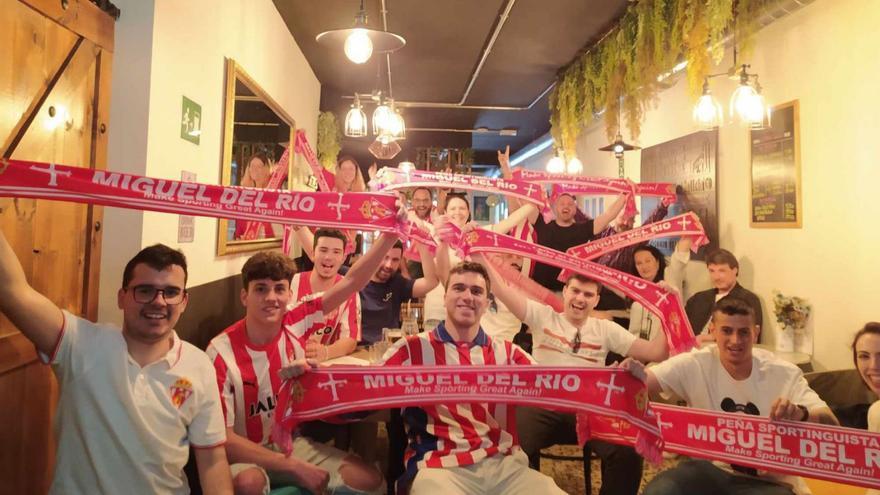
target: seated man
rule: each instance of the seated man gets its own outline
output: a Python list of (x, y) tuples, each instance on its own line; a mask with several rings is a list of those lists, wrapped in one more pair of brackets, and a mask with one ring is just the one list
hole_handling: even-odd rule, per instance
[[(325, 311), (323, 327), (314, 332), (310, 337), (304, 340), (304, 335), (300, 334), (296, 335), (302, 342), (305, 348), (306, 357), (320, 362), (353, 353), (360, 338), (360, 301), (357, 293), (353, 293), (339, 308)], [(318, 229), (312, 239), (313, 251), (311, 255), (315, 265), (312, 270), (295, 274), (290, 284), (293, 295), (291, 302), (292, 306), (316, 294), (323, 293), (344, 279), (339, 272), (345, 258), (344, 250), (347, 239), (343, 231), (332, 229)], [(301, 228), (298, 232), (310, 232), (305, 228)], [(301, 237), (311, 237), (308, 233)]]
[[(699, 350), (680, 354), (647, 370), (639, 363), (628, 360), (623, 363), (634, 375), (646, 381), (650, 393), (672, 392), (682, 397), (692, 407), (716, 411), (739, 412), (768, 417), (774, 420), (807, 421), (836, 425), (837, 421), (830, 409), (808, 385), (800, 369), (765, 352), (752, 353), (759, 331), (752, 306), (744, 301), (728, 297), (719, 301), (713, 309), (709, 330), (717, 345), (707, 346)], [(761, 471), (746, 467), (700, 460), (685, 460), (673, 469), (662, 472), (649, 483), (644, 493), (650, 495), (703, 493), (722, 494), (776, 494), (809, 493), (802, 479), (794, 476)]]
[[(612, 321), (590, 317), (591, 312), (598, 302), (601, 284), (580, 274), (570, 275), (563, 289), (563, 313), (556, 313), (551, 307), (524, 297), (504, 282), (490, 266), (494, 295), (507, 305), (510, 311), (530, 327), (533, 338), (533, 358), (542, 365), (604, 367), (607, 353), (611, 351), (647, 362), (661, 361), (667, 357), (668, 351), (665, 337), (661, 335), (649, 342), (638, 338), (622, 327)], [(520, 407), (517, 411), (517, 422), (521, 444), (533, 469), (539, 469), (540, 449), (557, 444), (577, 444), (575, 415), (531, 407)], [(641, 479), (642, 459), (632, 447), (618, 445), (592, 439), (586, 446), (602, 458), (602, 483), (601, 494), (637, 494)], [(583, 461), (589, 463), (589, 457)]]
[[(439, 283), (436, 272), (434, 260), (426, 246), (416, 243), (416, 249), (420, 256), (422, 269), (424, 276), (414, 279), (406, 278), (400, 273), (403, 245), (398, 241), (388, 252), (369, 282), (360, 292), (360, 299), (362, 308), (362, 340), (368, 343), (373, 343), (382, 339), (382, 328), (401, 328), (400, 316), (402, 303), (411, 299), (423, 297)], [(447, 256), (444, 243), (438, 250), (437, 256)]]
[[(473, 403), (406, 408), (403, 413), (407, 425), (410, 442), (406, 456), (406, 473), (400, 483), (412, 482), (410, 493), (432, 495), (440, 493), (448, 495), (495, 494), (514, 495), (563, 494), (551, 478), (529, 468), (525, 457), (517, 444), (515, 431), (511, 431), (514, 407)], [(484, 267), (478, 263), (462, 262), (451, 268), (445, 296), (446, 319), (432, 331), (401, 339), (385, 354), (384, 365), (468, 365), (479, 366), (487, 364), (530, 365), (533, 361), (523, 350), (509, 342), (499, 341), (487, 336), (479, 324), (488, 304), (489, 279)], [(305, 371), (305, 364), (299, 363), (285, 371), (286, 376), (295, 376)]]
[(687, 300), (685, 309), (693, 331), (696, 335), (705, 334), (715, 303), (724, 297), (729, 295), (745, 302), (752, 308), (755, 319), (755, 324), (760, 331), (762, 327), (762, 311), (761, 302), (755, 294), (739, 285), (737, 280), (739, 265), (737, 259), (731, 252), (724, 249), (720, 249), (708, 254), (706, 258), (707, 268), (714, 288), (696, 293)]
[(193, 446), (201, 484), (206, 493), (233, 493), (223, 444), (226, 438), (214, 375), (208, 357), (195, 346), (181, 340), (172, 329), (187, 306), (187, 262), (182, 253), (160, 244), (143, 249), (125, 267), (117, 297), (123, 316), (123, 326), (99, 325), (64, 311), (30, 286), (12, 248), (0, 230), (0, 310), (35, 346), (42, 360), (51, 365), (60, 386), (57, 419), (58, 444), (51, 494), (133, 493), (189, 494), (189, 487), (183, 470)]
[(266, 493), (270, 485), (299, 485), (316, 494), (321, 493), (328, 487), (336, 493), (380, 493), (384, 484), (380, 473), (357, 458), (342, 451), (303, 437), (294, 438), (292, 455), (288, 457), (276, 450), (270, 439), (273, 411), (281, 383), (277, 372), (295, 359), (305, 357), (298, 337), (316, 328), (323, 328), (325, 311), (332, 311), (355, 294), (365, 284), (385, 254), (396, 241), (396, 234), (384, 234), (367, 254), (356, 263), (344, 278), (321, 295), (306, 298), (286, 311), (292, 296), (290, 281), (294, 271), (293, 263), (281, 254), (269, 252), (258, 253), (249, 259), (242, 268), (243, 286), (240, 299), (247, 309), (245, 318), (231, 326), (211, 341), (207, 351), (213, 360), (222, 397), (227, 430), (227, 454), (232, 465), (233, 481), (237, 494)]

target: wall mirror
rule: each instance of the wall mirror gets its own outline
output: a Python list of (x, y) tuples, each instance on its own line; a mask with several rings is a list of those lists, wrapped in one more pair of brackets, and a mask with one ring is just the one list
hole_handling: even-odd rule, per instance
[[(221, 163), (221, 184), (248, 187), (290, 189), (290, 179), (294, 162), (292, 154), (287, 161), (287, 179), (273, 182), (272, 177), (284, 163), (282, 159), (286, 150), (294, 140), (295, 122), (233, 59), (226, 59), (223, 147)], [(281, 247), (284, 226), (278, 224), (221, 219), (218, 223), (217, 255), (222, 255)]]

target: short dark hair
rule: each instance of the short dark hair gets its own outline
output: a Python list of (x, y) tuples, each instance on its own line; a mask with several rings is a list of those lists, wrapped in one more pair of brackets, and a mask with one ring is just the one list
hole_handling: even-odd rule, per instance
[(174, 265), (180, 266), (183, 270), (185, 276), (184, 283), (186, 283), (188, 276), (186, 256), (180, 251), (174, 249), (162, 244), (156, 244), (143, 249), (134, 256), (127, 264), (123, 273), (122, 288), (127, 288), (133, 277), (134, 270), (138, 264), (145, 264), (151, 268), (158, 271), (162, 271)]
[(733, 316), (737, 315), (742, 316), (749, 316), (754, 326), (755, 322), (755, 310), (745, 300), (738, 298), (729, 296), (725, 296), (716, 302), (712, 309), (711, 313), (714, 321), (714, 315), (719, 312), (729, 316)]
[[(864, 335), (871, 334), (880, 336), (880, 322), (867, 322), (863, 328), (856, 332), (851, 345), (853, 356), (853, 361), (855, 366), (857, 367), (857, 357), (856, 346), (858, 342)], [(866, 387), (869, 384), (865, 383)]]
[(287, 280), (289, 283), (296, 272), (296, 268), (294, 262), (286, 256), (278, 252), (264, 251), (255, 254), (246, 261), (241, 270), (243, 286), (246, 291), (250, 282), (254, 280), (269, 279), (276, 281)]
[(733, 269), (739, 269), (738, 259), (729, 251), (725, 249), (717, 249), (707, 255), (706, 260), (707, 265), (713, 264), (717, 265), (726, 264)]
[(446, 285), (447, 291), (449, 286), (449, 281), (454, 274), (472, 273), (476, 273), (484, 278), (486, 285), (487, 293), (491, 290), (491, 284), (489, 275), (485, 267), (479, 263), (467, 261), (463, 261), (453, 266), (449, 271), (449, 274)]
[(315, 232), (313, 242), (313, 247), (317, 247), (318, 240), (322, 237), (328, 237), (338, 239), (342, 241), (343, 247), (347, 244), (348, 240), (345, 235), (341, 230), (335, 229), (320, 228)]
[(659, 249), (651, 245), (643, 245), (633, 251), (633, 275), (640, 276), (635, 265), (635, 254), (642, 251), (648, 252), (658, 261), (658, 270), (652, 282), (658, 282), (664, 280), (665, 277), (666, 261), (665, 257)]
[(396, 249), (394, 248), (401, 249), (402, 252), (403, 250), (403, 242), (398, 239), (391, 248), (392, 249)]
[(413, 197), (415, 193), (416, 192), (420, 190), (424, 190), (428, 192), (430, 197), (433, 199), (433, 192), (430, 187), (420, 186), (415, 188), (411, 190)]
[(601, 291), (603, 287), (602, 283), (594, 279), (582, 274), (578, 273), (572, 273), (566, 278), (564, 286), (567, 287), (571, 281), (571, 280), (575, 280), (581, 283), (588, 283), (596, 285), (597, 289), (597, 293)]

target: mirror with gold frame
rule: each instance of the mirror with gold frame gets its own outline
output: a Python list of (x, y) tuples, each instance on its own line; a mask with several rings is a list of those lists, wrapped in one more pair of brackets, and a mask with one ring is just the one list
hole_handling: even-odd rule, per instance
[[(223, 149), (221, 164), (221, 179), (223, 185), (243, 186), (263, 188), (267, 187), (287, 147), (294, 142), (295, 122), (234, 60), (226, 58)], [(221, 219), (218, 223), (217, 255), (222, 255), (281, 247), (282, 242), (283, 225), (257, 222), (250, 225), (245, 221)], [(294, 161), (291, 150), (287, 167), (287, 179), (277, 186), (281, 189), (290, 189)]]

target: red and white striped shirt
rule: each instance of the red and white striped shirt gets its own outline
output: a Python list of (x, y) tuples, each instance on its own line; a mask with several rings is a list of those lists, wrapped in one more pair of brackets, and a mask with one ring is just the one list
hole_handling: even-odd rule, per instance
[(251, 343), (247, 335), (245, 320), (240, 320), (226, 329), (211, 341), (206, 351), (214, 365), (221, 397), (221, 404), (227, 427), (232, 427), (236, 433), (258, 444), (269, 444), (272, 425), (272, 415), (277, 403), (277, 397), (282, 381), (278, 374), (281, 368), (304, 356), (304, 350), (296, 335), (306, 333), (311, 329), (323, 327), (322, 298), (308, 298), (287, 312), (277, 335), (268, 343), (260, 346)]
[[(355, 291), (345, 302), (331, 312), (324, 315), (325, 319), (325, 325), (315, 328), (313, 332), (296, 333), (296, 337), (304, 344), (313, 334), (319, 335), (321, 344), (330, 345), (346, 336), (359, 342), (361, 334), (361, 324), (360, 320), (361, 312), (359, 293)], [(310, 281), (311, 271), (295, 274), (290, 285), (293, 292), (293, 301), (302, 302), (305, 298), (313, 295), (320, 296), (323, 292), (313, 293)], [(340, 282), (343, 277), (337, 273), (334, 284)]]
[[(507, 455), (519, 448), (515, 422), (515, 410), (513, 406), (502, 404), (473, 403), (467, 404), (430, 406), (404, 409), (404, 416), (409, 427), (410, 444), (405, 455), (406, 478), (413, 477), (417, 469), (470, 465), (497, 454)], [(384, 356), (384, 365), (530, 365), (535, 362), (525, 351), (510, 342), (492, 339), (481, 328), (473, 342), (455, 342), (442, 322), (435, 330), (399, 340)]]

